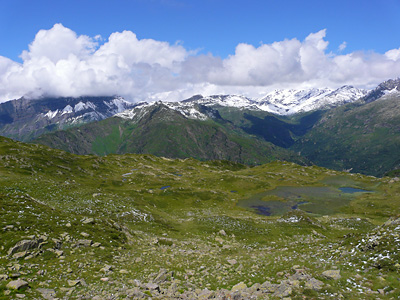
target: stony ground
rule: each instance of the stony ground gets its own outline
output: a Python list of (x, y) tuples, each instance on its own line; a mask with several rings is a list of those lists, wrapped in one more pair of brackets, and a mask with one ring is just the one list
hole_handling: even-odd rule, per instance
[[(331, 171), (315, 167), (303, 167), (286, 163), (277, 163), (251, 168), (225, 162), (200, 162), (192, 160), (171, 160), (139, 155), (99, 158), (92, 156), (76, 156), (39, 146), (16, 143), (9, 140), (2, 140), (0, 146), (0, 299), (283, 299), (397, 299), (400, 295), (400, 221), (397, 217), (400, 205), (400, 181), (396, 178), (376, 178)], [(278, 186), (326, 186), (327, 183), (373, 190), (373, 193), (358, 195), (342, 208), (327, 201), (324, 208), (331, 208), (332, 213), (321, 215), (294, 209), (278, 216), (263, 216), (237, 206), (239, 200)]]

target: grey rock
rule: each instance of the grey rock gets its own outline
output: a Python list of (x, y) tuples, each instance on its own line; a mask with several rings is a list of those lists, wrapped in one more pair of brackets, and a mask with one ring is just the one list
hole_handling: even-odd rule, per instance
[(83, 240), (78, 240), (76, 244), (77, 247), (83, 246), (85, 247), (89, 247), (91, 246), (93, 242), (92, 240), (82, 239)]
[(292, 280), (297, 280), (302, 281), (310, 279), (311, 277), (312, 276), (308, 275), (304, 269), (296, 269), (295, 272), (295, 274), (290, 276), (289, 279)]
[(100, 269), (100, 272), (104, 272), (106, 273), (112, 271), (113, 267), (110, 265), (105, 265), (104, 267)]
[(269, 281), (265, 281), (259, 288), (261, 288), (259, 289), (266, 293), (274, 293), (276, 290), (278, 286), (277, 284), (273, 284)]
[(43, 239), (39, 239), (35, 240), (24, 240), (20, 241), (14, 246), (9, 249), (8, 254), (9, 255), (11, 255), (15, 253), (20, 252), (26, 251), (32, 249), (39, 248), (41, 243), (43, 242)]
[(14, 290), (18, 290), (30, 286), (27, 284), (29, 283), (23, 280), (19, 279), (14, 281), (9, 282), (6, 286), (8, 289)]
[(84, 224), (93, 224), (95, 223), (94, 218), (88, 218), (86, 217), (80, 221)]
[(8, 279), (8, 275), (4, 274), (0, 274), (0, 281), (7, 280)]
[(242, 290), (247, 289), (247, 285), (245, 283), (241, 282), (237, 284), (232, 287), (231, 291), (233, 292)]
[(313, 278), (310, 278), (305, 284), (305, 288), (307, 289), (311, 289), (315, 291), (320, 291), (322, 288), (324, 284), (323, 282), (317, 279)]
[(166, 281), (168, 277), (168, 274), (167, 270), (164, 269), (160, 269), (160, 270), (158, 274), (154, 280), (155, 283), (161, 283)]
[(126, 290), (126, 293), (128, 297), (135, 299), (144, 299), (149, 297), (149, 296), (142, 292), (140, 290), (137, 286), (136, 288)]
[(41, 294), (44, 299), (48, 299), (49, 300), (54, 299), (55, 294), (56, 294), (55, 290), (51, 289), (41, 288), (37, 288), (39, 289), (35, 289), (40, 293), (41, 293)]
[(273, 295), (275, 297), (281, 298), (286, 297), (292, 294), (292, 287), (286, 283), (284, 283), (279, 285)]
[(79, 280), (68, 280), (68, 284), (71, 288), (72, 287), (76, 286), (81, 283), (81, 281)]
[(11, 274), (10, 273), (10, 278), (14, 278), (13, 279), (17, 278), (21, 276), (21, 273), (16, 272)]
[(151, 290), (149, 291), (154, 290), (155, 290), (159, 291), (160, 289), (159, 285), (155, 283), (149, 282), (151, 283), (147, 283), (146, 285), (146, 289)]
[(25, 257), (27, 255), (27, 251), (21, 251), (23, 252), (18, 252), (13, 254), (13, 258), (18, 259)]
[(322, 277), (323, 276), (328, 279), (337, 280), (341, 278), (340, 271), (341, 270), (327, 270), (322, 273)]
[(225, 233), (225, 229), (224, 231), (223, 229), (219, 231), (219, 234), (223, 236), (227, 236), (226, 231)]
[(229, 259), (228, 262), (229, 264), (233, 265), (237, 264), (237, 260), (235, 259)]

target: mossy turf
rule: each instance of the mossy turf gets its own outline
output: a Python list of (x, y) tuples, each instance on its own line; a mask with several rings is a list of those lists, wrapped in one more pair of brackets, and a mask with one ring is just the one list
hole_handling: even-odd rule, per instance
[[(118, 299), (124, 299), (124, 287), (136, 285), (136, 280), (149, 283), (162, 268), (171, 272), (180, 290), (231, 288), (242, 281), (249, 285), (266, 281), (277, 282), (286, 278), (294, 265), (299, 265), (314, 277), (324, 282), (324, 288), (317, 292), (301, 286), (292, 293), (292, 299), (313, 298), (330, 299), (344, 297), (348, 299), (390, 299), (400, 296), (398, 259), (400, 254), (398, 239), (400, 227), (395, 224), (382, 224), (400, 213), (400, 182), (389, 178), (378, 178), (333, 171), (318, 167), (307, 167), (285, 162), (276, 162), (255, 167), (249, 167), (227, 161), (202, 162), (192, 159), (169, 159), (146, 155), (79, 156), (37, 145), (19, 143), (5, 138), (0, 138), (0, 274), (6, 274), (10, 279), (0, 281), (0, 298), (8, 299), (18, 292), (8, 292), (6, 285), (15, 274), (29, 282), (29, 288), (22, 292), (32, 299), (39, 296), (38, 288), (54, 289), (57, 297), (73, 298), (94, 296), (100, 291), (116, 295)], [(283, 215), (263, 216), (236, 205), (239, 201), (283, 186), (300, 187), (355, 187), (373, 191), (373, 193), (360, 193), (339, 206), (334, 201), (326, 202), (324, 214), (309, 214), (299, 209), (290, 210)], [(45, 238), (41, 248), (31, 249), (19, 258), (7, 253), (20, 240), (41, 238)], [(341, 274), (340, 280), (328, 280), (321, 275), (323, 271), (339, 267)], [(317, 204), (325, 199), (310, 197), (308, 205)], [(91, 240), (92, 246), (87, 247), (81, 244), (80, 240)], [(73, 287), (67, 280), (81, 280)]]

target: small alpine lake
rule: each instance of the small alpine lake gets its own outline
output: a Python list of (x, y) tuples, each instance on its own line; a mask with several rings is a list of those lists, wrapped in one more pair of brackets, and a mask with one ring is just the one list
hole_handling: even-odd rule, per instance
[(304, 186), (300, 187), (292, 186), (279, 186), (274, 189), (254, 195), (250, 198), (239, 200), (237, 206), (251, 210), (258, 214), (270, 216), (282, 215), (291, 210), (296, 209), (300, 209), (312, 214), (323, 215), (328, 215), (340, 212), (340, 208), (348, 204), (359, 195), (365, 193), (371, 193), (372, 191), (351, 187), (313, 186)]

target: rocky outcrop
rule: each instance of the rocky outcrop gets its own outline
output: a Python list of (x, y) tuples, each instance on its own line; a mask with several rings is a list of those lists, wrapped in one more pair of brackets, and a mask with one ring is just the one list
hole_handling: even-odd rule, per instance
[(44, 240), (41, 238), (37, 239), (31, 240), (23, 240), (19, 242), (14, 246), (9, 249), (8, 254), (9, 255), (13, 255), (14, 253), (26, 251), (32, 249), (39, 248)]

